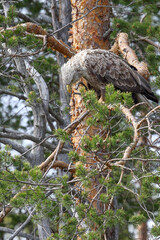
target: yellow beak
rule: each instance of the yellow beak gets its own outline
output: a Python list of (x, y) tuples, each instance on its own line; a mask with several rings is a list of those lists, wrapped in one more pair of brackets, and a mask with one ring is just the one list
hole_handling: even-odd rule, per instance
[(71, 86), (70, 85), (66, 85), (67, 90), (70, 94), (71, 92)]

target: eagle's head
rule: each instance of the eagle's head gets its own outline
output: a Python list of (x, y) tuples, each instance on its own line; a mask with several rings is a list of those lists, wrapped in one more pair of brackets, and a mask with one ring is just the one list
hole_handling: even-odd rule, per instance
[(81, 65), (79, 61), (80, 60), (78, 56), (81, 54), (77, 54), (74, 56), (66, 63), (61, 67), (61, 73), (62, 79), (64, 86), (66, 86), (68, 92), (72, 91), (71, 90), (71, 88), (72, 84), (73, 84), (79, 80), (83, 75), (84, 70), (83, 70)]
[(64, 64), (61, 68), (61, 72), (62, 80), (64, 85), (67, 89), (68, 92), (70, 92), (71, 87), (74, 82), (74, 72), (70, 70), (70, 66), (69, 68), (68, 63)]

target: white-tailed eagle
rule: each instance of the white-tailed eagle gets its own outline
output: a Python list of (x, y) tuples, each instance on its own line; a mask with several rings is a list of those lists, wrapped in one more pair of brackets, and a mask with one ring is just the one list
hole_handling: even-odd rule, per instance
[(73, 56), (67, 63), (62, 66), (61, 70), (63, 83), (70, 86), (74, 83), (78, 81), (82, 77), (84, 77), (92, 88), (97, 92), (103, 92), (105, 88), (106, 84), (112, 83), (116, 89), (118, 89), (124, 92), (131, 92), (135, 101), (136, 102), (143, 101), (147, 101), (147, 99), (151, 100), (157, 103), (159, 102), (157, 98), (152, 91), (149, 82), (142, 77), (136, 70), (135, 68), (131, 66), (125, 61), (118, 56), (111, 52), (106, 50), (100, 49), (88, 49), (80, 52)]

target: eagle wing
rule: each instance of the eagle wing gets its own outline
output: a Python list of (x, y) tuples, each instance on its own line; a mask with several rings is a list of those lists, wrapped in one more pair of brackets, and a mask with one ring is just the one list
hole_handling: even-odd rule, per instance
[(112, 53), (108, 51), (102, 50), (95, 50), (95, 51), (88, 53), (85, 60), (85, 64), (88, 70), (92, 76), (96, 77), (100, 85), (104, 85), (110, 83), (112, 83), (115, 87), (116, 88), (125, 91), (136, 93), (145, 93), (146, 91), (152, 93), (151, 89), (149, 85), (145, 79), (144, 79), (124, 61), (119, 57)]

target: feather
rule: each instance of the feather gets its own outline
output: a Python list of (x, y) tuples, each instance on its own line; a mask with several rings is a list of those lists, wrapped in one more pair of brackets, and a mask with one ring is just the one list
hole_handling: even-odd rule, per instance
[[(78, 53), (74, 56), (65, 64), (61, 67), (62, 79), (65, 85), (71, 85), (76, 82), (82, 77), (86, 79), (90, 86), (98, 92), (104, 89), (106, 84), (112, 83), (115, 87), (115, 88), (125, 92), (131, 92), (135, 97), (136, 94), (144, 96), (143, 100), (148, 99), (158, 103), (158, 99), (157, 98), (152, 91), (149, 82), (142, 77), (142, 76), (138, 74), (134, 67), (130, 66), (126, 61), (120, 58), (120, 57), (109, 51), (101, 49), (87, 49), (89, 50), (84, 50)], [(137, 99), (141, 99), (138, 96)]]

